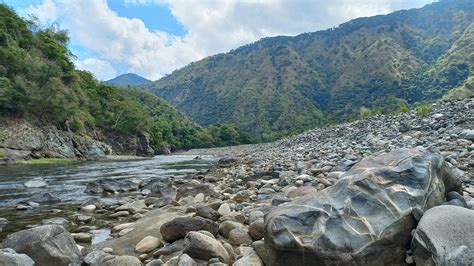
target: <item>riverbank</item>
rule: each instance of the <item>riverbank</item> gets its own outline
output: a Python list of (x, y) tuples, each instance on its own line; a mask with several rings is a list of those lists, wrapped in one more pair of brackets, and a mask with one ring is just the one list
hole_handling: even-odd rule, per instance
[[(444, 263), (467, 264), (472, 258), (474, 244), (472, 217), (474, 209), (474, 98), (464, 101), (440, 104), (432, 107), (432, 112), (423, 118), (414, 112), (391, 116), (377, 116), (364, 120), (323, 129), (317, 129), (272, 143), (190, 151), (183, 153), (192, 158), (206, 154), (220, 158), (215, 168), (186, 174), (181, 178), (159, 177), (136, 186), (125, 179), (121, 182), (105, 181), (88, 183), (86, 190), (97, 195), (116, 195), (117, 201), (105, 201), (100, 198), (81, 201), (79, 214), (74, 221), (78, 226), (73, 229), (74, 234), (63, 232), (61, 236), (74, 242), (62, 251), (70, 260), (61, 260), (49, 250), (48, 258), (59, 263), (83, 262), (89, 265), (114, 265), (126, 263), (130, 265), (177, 265), (181, 263), (211, 265), (281, 265), (317, 263), (323, 264), (383, 264)], [(98, 215), (109, 218), (110, 240), (92, 245), (87, 237)], [(58, 230), (43, 226), (31, 231), (18, 233), (33, 241), (38, 234)], [(12, 239), (3, 241), (4, 247), (16, 247), (17, 252), (25, 253), (37, 261), (35, 251), (20, 248)], [(431, 250), (431, 240), (447, 248)], [(449, 236), (456, 236), (456, 244), (448, 240)], [(50, 245), (60, 240), (50, 237)], [(44, 250), (48, 250), (48, 244), (44, 242)], [(432, 226), (433, 219), (438, 226)]]
[(135, 136), (118, 136), (102, 134), (95, 132), (91, 135), (74, 133), (70, 131), (61, 130), (53, 126), (38, 125), (23, 119), (18, 119), (0, 118), (0, 165), (8, 165), (20, 163), (24, 164), (33, 163), (37, 164), (42, 163), (53, 163), (75, 161), (112, 159), (118, 155), (128, 156), (149, 157), (153, 156), (153, 150), (149, 145), (148, 136), (144, 133), (140, 133)]

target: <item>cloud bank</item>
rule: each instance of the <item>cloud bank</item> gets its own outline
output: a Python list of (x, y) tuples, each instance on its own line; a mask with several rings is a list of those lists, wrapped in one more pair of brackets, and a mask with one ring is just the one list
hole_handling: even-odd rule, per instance
[(76, 61), (77, 67), (91, 71), (100, 79), (104, 80), (112, 78), (120, 72), (132, 72), (154, 80), (158, 79), (164, 75), (191, 62), (216, 53), (225, 52), (264, 37), (283, 35), (294, 35), (328, 28), (357, 17), (389, 13), (396, 10), (420, 7), (433, 1), (429, 0), (298, 0), (291, 1), (285, 0), (202, 0), (198, 1), (184, 0), (122, 0), (128, 5), (167, 5), (173, 15), (187, 30), (187, 35), (180, 37), (167, 32), (150, 30), (143, 21), (137, 18), (132, 19), (121, 17), (108, 6), (106, 0), (44, 0), (41, 5), (28, 7), (27, 12), (36, 16), (43, 22), (59, 21), (61, 27), (69, 31), (73, 43), (90, 52), (91, 57)]

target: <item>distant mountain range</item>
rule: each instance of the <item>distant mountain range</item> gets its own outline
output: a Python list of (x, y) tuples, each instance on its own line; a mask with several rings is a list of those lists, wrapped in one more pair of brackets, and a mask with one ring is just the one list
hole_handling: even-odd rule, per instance
[(123, 74), (116, 77), (105, 82), (112, 85), (121, 86), (141, 86), (150, 84), (152, 81), (133, 73), (126, 73), (128, 74)]
[(266, 38), (223, 54), (212, 56), (191, 64), (149, 85), (150, 90), (168, 101), (202, 125), (231, 122), (264, 140), (274, 139), (283, 135), (315, 127), (356, 118), (361, 107), (370, 108), (373, 112), (388, 113), (398, 108), (400, 104), (438, 99), (453, 88), (472, 87), (474, 56), (474, 0), (444, 0), (427, 5), (423, 8), (399, 11), (391, 14), (355, 19), (331, 29), (289, 37), (285, 36)]

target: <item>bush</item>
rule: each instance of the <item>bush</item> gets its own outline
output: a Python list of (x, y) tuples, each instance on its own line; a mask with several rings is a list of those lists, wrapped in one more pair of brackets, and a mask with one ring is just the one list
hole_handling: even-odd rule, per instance
[(421, 102), (417, 104), (416, 105), (416, 113), (418, 116), (425, 117), (429, 115), (432, 111), (432, 110), (431, 106), (427, 103), (425, 102)]
[(365, 107), (361, 107), (359, 112), (361, 120), (362, 119), (366, 119), (370, 117), (371, 115), (372, 117), (372, 113), (371, 109)]
[(399, 105), (398, 112), (403, 113), (408, 113), (410, 110), (410, 108), (406, 101), (401, 101)]

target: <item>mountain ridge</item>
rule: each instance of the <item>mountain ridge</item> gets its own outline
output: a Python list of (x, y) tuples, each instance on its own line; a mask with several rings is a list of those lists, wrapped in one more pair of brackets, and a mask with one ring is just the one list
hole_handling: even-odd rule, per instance
[[(268, 37), (225, 53), (218, 54), (190, 64), (147, 86), (154, 93), (162, 97), (202, 125), (231, 121), (248, 132), (268, 140), (330, 123), (346, 121), (356, 118), (361, 107), (368, 107), (380, 112), (392, 112), (403, 102), (414, 103), (420, 101), (437, 99), (451, 89), (460, 86), (472, 73), (472, 47), (467, 46), (464, 52), (457, 48), (450, 50), (454, 43), (464, 35), (466, 44), (474, 37), (463, 33), (472, 27), (474, 3), (464, 0), (452, 0), (432, 3), (422, 8), (398, 11), (390, 14), (351, 20), (335, 28), (293, 36)], [(448, 64), (439, 60), (459, 52), (461, 56), (451, 57)]]
[(122, 74), (112, 79), (105, 81), (105, 83), (118, 86), (141, 86), (150, 84), (152, 81), (134, 73), (125, 73), (127, 74)]

